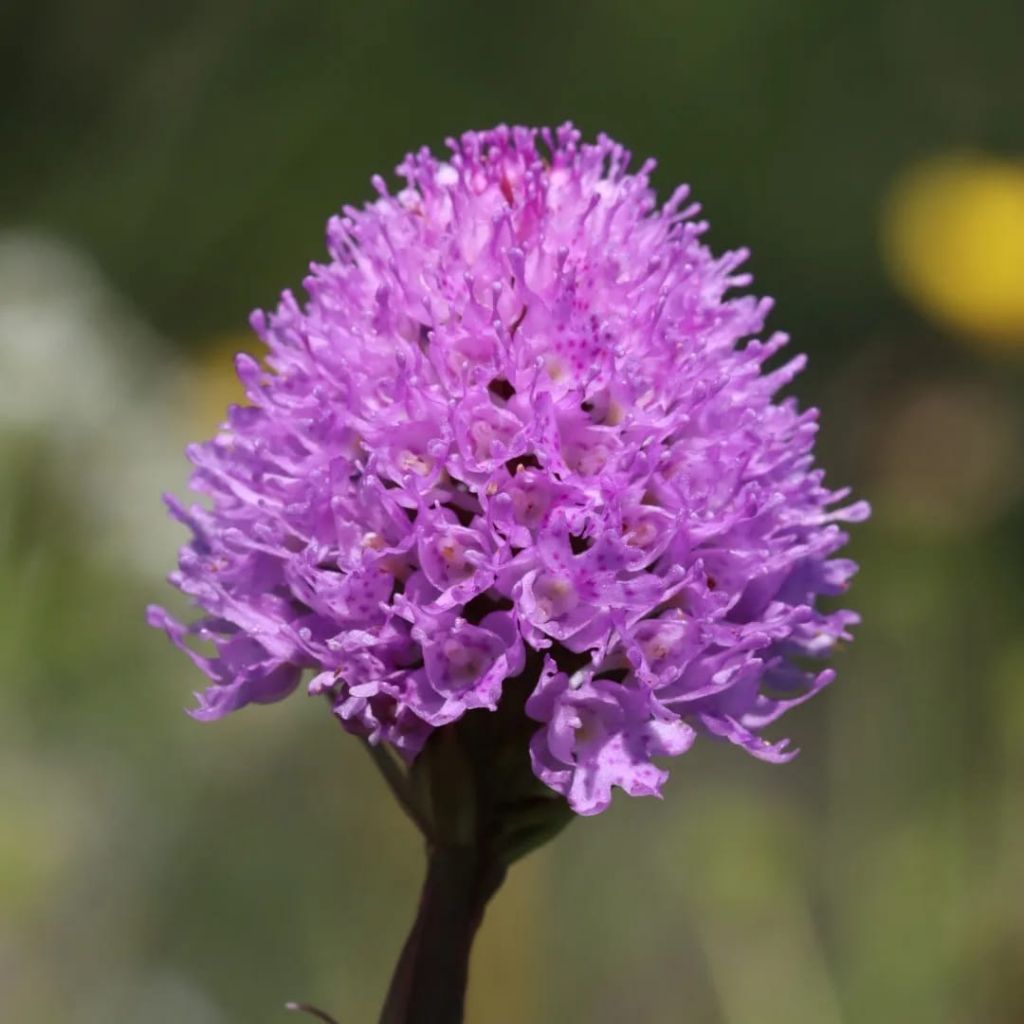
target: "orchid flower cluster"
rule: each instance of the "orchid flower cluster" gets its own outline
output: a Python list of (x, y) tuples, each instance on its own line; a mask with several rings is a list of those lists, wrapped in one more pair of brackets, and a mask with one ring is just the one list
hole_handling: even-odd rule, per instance
[(236, 360), (248, 404), (233, 406), (216, 438), (189, 448), (193, 488), (208, 500), (188, 508), (170, 497), (169, 510), (192, 531), (172, 580), (203, 612), (187, 626), (154, 607), (149, 616), (212, 680), (192, 714), (202, 721), (287, 697), (305, 676), (345, 728), (414, 762), (430, 736), (468, 715), (493, 712), (515, 692), (530, 722), (529, 759), (535, 775), (583, 815), (604, 811), (616, 786), (633, 795), (657, 795), (668, 773), (655, 760), (685, 753), (700, 735), (721, 738), (768, 762), (786, 761), (794, 752), (762, 731), (834, 677), (817, 663), (848, 635), (857, 616), (823, 601), (843, 592), (857, 566), (835, 554), (847, 540), (842, 524), (866, 518), (868, 507), (827, 486), (813, 459), (817, 413), (778, 395), (803, 367), (803, 357), (774, 362), (788, 338), (762, 332), (771, 302), (745, 294), (744, 250), (714, 256), (701, 239), (708, 227), (682, 187), (659, 206), (649, 182), (653, 160), (630, 171), (630, 153), (604, 135), (589, 143), (567, 124), (555, 130), (500, 127), (450, 140), (444, 158), (420, 149), (398, 166), (399, 189), (373, 178), (377, 199), (329, 219), (326, 262), (310, 266), (303, 300), (286, 291), (277, 309), (250, 321), (267, 351)]

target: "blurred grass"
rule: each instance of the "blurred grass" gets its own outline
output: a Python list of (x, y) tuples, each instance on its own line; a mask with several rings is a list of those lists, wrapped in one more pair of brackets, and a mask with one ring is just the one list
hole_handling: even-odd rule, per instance
[(198, 678), (141, 619), (179, 540), (159, 508), (158, 491), (182, 486), (184, 440), (208, 433), (230, 391), (229, 356), (251, 305), (267, 305), (319, 255), (325, 215), (368, 194), (368, 174), (392, 166), (407, 148), (500, 120), (575, 120), (661, 157), (660, 189), (689, 179), (712, 221), (715, 247), (750, 243), (759, 288), (780, 299), (775, 319), (813, 359), (797, 394), (824, 408), (822, 458), (835, 482), (851, 482), (878, 510), (852, 546), (863, 568), (849, 599), (866, 619), (832, 689), (781, 724), (805, 751), (791, 767), (773, 770), (706, 742), (675, 765), (664, 803), (622, 801), (518, 867), (490, 913), (475, 956), (470, 1021), (622, 1022), (1019, 1024), (1024, 1018), (1024, 723), (1021, 335), (985, 326), (1024, 295), (1020, 223), (993, 210), (983, 172), (921, 197), (927, 169), (971, 151), (978, 168), (1020, 166), (1023, 9), (1005, 0), (970, 8), (949, 0), (829, 5), (738, 0), (722, 4), (544, 5), (244, 3), (228, 0), (141, 9), (122, 0), (14, 2), (0, 10), (3, 165), (0, 171), (0, 891), (0, 1020), (52, 1023), (277, 1021), (291, 997), (330, 1007), (343, 1021), (372, 1019), (412, 912), (421, 866), (412, 835), (359, 750), (315, 703), (300, 699), (201, 727), (180, 712)]

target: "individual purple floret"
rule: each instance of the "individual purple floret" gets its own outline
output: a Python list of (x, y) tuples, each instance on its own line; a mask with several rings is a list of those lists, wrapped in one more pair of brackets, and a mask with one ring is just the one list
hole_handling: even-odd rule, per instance
[(526, 712), (540, 724), (530, 746), (534, 772), (583, 815), (602, 811), (615, 785), (634, 795), (657, 794), (667, 774), (651, 758), (685, 752), (698, 734), (722, 737), (767, 761), (786, 761), (794, 752), (760, 737), (762, 728), (831, 681), (832, 673), (805, 668), (848, 636), (854, 613), (818, 609), (818, 598), (843, 593), (856, 566), (833, 555), (848, 539), (838, 524), (865, 519), (869, 508), (827, 488), (812, 458), (817, 413), (775, 396), (803, 368), (803, 356), (766, 370), (787, 337), (759, 338), (771, 301), (731, 292), (749, 284), (742, 250), (716, 257), (699, 241), (706, 228), (681, 187), (659, 208), (648, 182), (653, 160), (628, 173), (629, 153), (604, 135), (591, 145), (569, 124), (556, 130), (501, 127), (451, 140), (446, 160), (421, 149), (399, 165), (400, 190), (373, 179), (379, 198), (361, 209), (347, 207), (327, 224), (328, 261), (309, 270), (304, 303), (287, 291), (274, 314), (254, 313), (251, 324), (268, 349), (263, 363), (243, 354), (236, 364), (250, 404), (232, 407), (217, 438), (189, 448), (193, 488), (211, 499), (207, 507), (169, 508), (193, 533), (171, 580), (203, 610), (203, 618), (185, 627), (158, 608), (149, 617), (212, 678), (193, 715), (203, 720), (289, 695), (306, 669), (346, 729), (414, 758), (433, 729), (497, 708), (511, 679), (532, 672)]

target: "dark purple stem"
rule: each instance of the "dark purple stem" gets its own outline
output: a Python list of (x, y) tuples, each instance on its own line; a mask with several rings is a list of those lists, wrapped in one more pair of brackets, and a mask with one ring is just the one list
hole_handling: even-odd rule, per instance
[(458, 1024), (462, 1021), (470, 955), (473, 941), (488, 901), (503, 881), (504, 869), (474, 846), (450, 846), (430, 849), (428, 868), (416, 919), (398, 961), (379, 1024)]

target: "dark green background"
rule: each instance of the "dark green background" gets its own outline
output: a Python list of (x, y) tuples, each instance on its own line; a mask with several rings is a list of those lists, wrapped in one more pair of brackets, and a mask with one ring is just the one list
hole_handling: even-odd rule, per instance
[[(156, 495), (182, 482), (182, 441), (213, 428), (203, 402), (225, 400), (223, 342), (322, 255), (323, 221), (339, 204), (368, 198), (370, 173), (391, 169), (407, 149), (497, 122), (576, 123), (660, 158), (655, 183), (663, 195), (685, 179), (706, 208), (714, 248), (750, 245), (758, 290), (779, 299), (773, 319), (813, 361), (795, 391), (823, 409), (822, 458), (834, 483), (851, 482), (877, 509), (852, 546), (863, 569), (849, 600), (865, 617), (855, 645), (837, 659), (840, 683), (780, 725), (805, 751), (789, 768), (769, 768), (707, 741), (676, 764), (663, 803), (621, 800), (518, 868), (484, 928), (471, 995), (470, 1022), (721, 1022), (725, 1024), (1016, 1024), (1024, 1019), (1024, 672), (1021, 470), (1021, 348), (992, 354), (975, 339), (926, 320), (891, 288), (879, 253), (879, 217), (891, 181), (920, 158), (967, 149), (1010, 159), (1024, 154), (1024, 8), (1014, 0), (967, 4), (950, 0), (520, 3), (128, 2), (16, 0), (0, 9), (0, 304), (22, 316), (0, 321), (0, 369), (30, 412), (0, 412), (0, 1019), (45, 1024), (280, 1021), (285, 999), (303, 997), (331, 1008), (342, 1022), (371, 1020), (412, 912), (420, 868), (414, 839), (359, 749), (317, 704), (301, 698), (202, 727), (179, 712), (199, 678), (142, 619), (146, 601), (168, 599), (158, 569), (175, 558)], [(66, 308), (71, 356), (46, 355), (31, 381), (3, 358)], [(88, 374), (73, 369), (78, 316), (107, 351), (117, 381), (96, 384), (86, 418), (75, 419)]]

